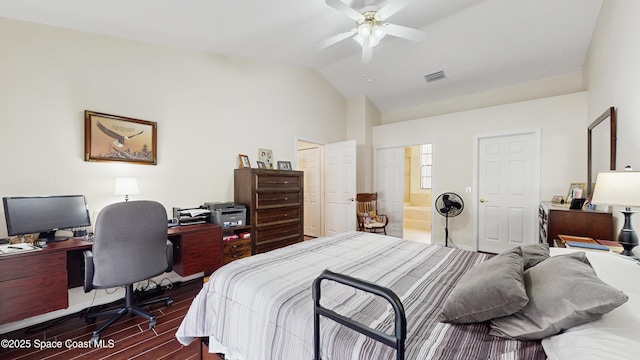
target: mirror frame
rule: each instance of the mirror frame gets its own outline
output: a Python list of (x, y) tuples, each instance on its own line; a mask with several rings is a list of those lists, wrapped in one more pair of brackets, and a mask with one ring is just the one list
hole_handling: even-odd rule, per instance
[(616, 145), (617, 141), (616, 130), (616, 112), (614, 107), (610, 107), (592, 123), (588, 126), (588, 158), (587, 165), (588, 169), (587, 180), (587, 192), (588, 198), (591, 198), (593, 190), (592, 187), (593, 182), (592, 175), (592, 133), (593, 129), (608, 118), (610, 127), (610, 170), (616, 170)]

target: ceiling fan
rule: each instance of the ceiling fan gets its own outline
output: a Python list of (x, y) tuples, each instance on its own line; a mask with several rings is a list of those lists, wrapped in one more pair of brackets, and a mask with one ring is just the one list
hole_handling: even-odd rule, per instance
[(377, 46), (382, 38), (389, 35), (415, 41), (421, 41), (424, 36), (423, 32), (416, 29), (388, 23), (384, 23), (384, 21), (414, 0), (395, 0), (379, 8), (375, 4), (375, 0), (363, 0), (364, 7), (360, 10), (361, 13), (345, 4), (340, 0), (325, 0), (326, 4), (335, 9), (341, 12), (356, 22), (356, 27), (346, 32), (331, 37), (325, 40), (318, 45), (320, 49), (328, 47), (348, 38), (351, 37), (361, 45), (362, 49), (362, 62), (367, 63), (371, 61), (372, 57), (373, 47)]

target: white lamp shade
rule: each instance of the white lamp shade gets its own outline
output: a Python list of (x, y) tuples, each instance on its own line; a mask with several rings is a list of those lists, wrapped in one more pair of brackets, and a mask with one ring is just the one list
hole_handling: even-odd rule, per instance
[(598, 205), (615, 205), (629, 207), (640, 207), (640, 171), (612, 171), (598, 173), (591, 203)]
[(116, 179), (114, 195), (134, 195), (139, 194), (139, 190), (138, 186), (137, 179), (132, 177), (126, 178), (118, 178)]

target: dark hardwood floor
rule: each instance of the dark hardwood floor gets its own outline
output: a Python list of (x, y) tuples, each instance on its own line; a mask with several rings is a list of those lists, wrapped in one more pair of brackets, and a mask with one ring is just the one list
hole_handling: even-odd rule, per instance
[[(202, 286), (202, 279), (197, 279), (185, 283), (175, 284), (173, 288), (165, 291), (164, 295), (172, 298), (174, 302), (169, 308), (161, 304), (153, 305), (150, 309), (158, 319), (155, 329), (149, 329), (147, 321), (139, 317), (126, 315), (103, 332), (101, 337), (104, 341), (102, 348), (87, 348), (93, 330), (109, 317), (101, 317), (93, 324), (86, 324), (83, 314), (76, 314), (32, 327), (0, 335), (0, 339), (20, 339), (24, 345), (29, 344), (30, 349), (10, 350), (3, 345), (0, 349), (0, 359), (155, 359), (198, 359), (200, 343), (196, 341), (186, 347), (181, 345), (174, 336), (193, 299)], [(61, 348), (45, 349), (36, 349), (35, 345), (61, 345)]]

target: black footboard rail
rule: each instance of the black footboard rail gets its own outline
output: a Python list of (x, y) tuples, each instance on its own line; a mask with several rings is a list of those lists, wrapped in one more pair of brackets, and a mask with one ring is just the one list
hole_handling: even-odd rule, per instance
[[(358, 279), (345, 275), (332, 272), (328, 270), (324, 270), (313, 282), (312, 295), (314, 302), (314, 360), (321, 360), (320, 351), (320, 317), (321, 315), (331, 319), (357, 332), (365, 335), (386, 345), (396, 349), (396, 360), (404, 360), (405, 344), (407, 327), (406, 322), (406, 318), (403, 305), (397, 295), (389, 289), (370, 282)], [(321, 291), (321, 281), (327, 279), (385, 298), (392, 306), (395, 313), (395, 336), (389, 335), (385, 333), (371, 328), (354, 320), (339, 314), (320, 305)]]

